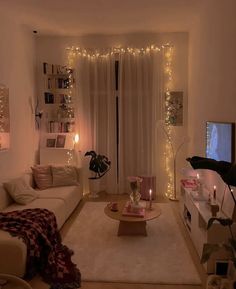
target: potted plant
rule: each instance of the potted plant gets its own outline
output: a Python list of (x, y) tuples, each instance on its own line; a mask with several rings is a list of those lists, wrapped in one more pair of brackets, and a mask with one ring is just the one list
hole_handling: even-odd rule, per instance
[(100, 180), (109, 170), (111, 165), (111, 162), (106, 156), (97, 154), (95, 151), (89, 151), (85, 153), (85, 156), (89, 156), (91, 157), (89, 165), (89, 169), (92, 173), (92, 175), (93, 176), (89, 177), (89, 182), (91, 193), (91, 197), (95, 197), (94, 198), (98, 197), (98, 195)]

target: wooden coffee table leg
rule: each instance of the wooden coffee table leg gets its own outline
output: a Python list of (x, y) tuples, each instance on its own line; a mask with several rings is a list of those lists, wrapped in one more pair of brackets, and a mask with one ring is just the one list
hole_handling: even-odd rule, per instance
[(146, 225), (146, 221), (134, 222), (124, 221), (120, 221), (118, 231), (118, 236), (127, 235), (140, 235), (147, 236)]

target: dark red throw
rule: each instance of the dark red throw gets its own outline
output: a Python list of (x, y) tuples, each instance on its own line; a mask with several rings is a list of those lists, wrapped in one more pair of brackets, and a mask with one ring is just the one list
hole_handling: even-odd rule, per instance
[(76, 265), (70, 260), (73, 253), (70, 249), (63, 245), (61, 241), (61, 237), (57, 227), (56, 219), (54, 214), (46, 209), (41, 209), (37, 208), (35, 209), (26, 209), (19, 211), (15, 211), (3, 213), (0, 213), (0, 229), (9, 232), (11, 235), (19, 237), (23, 239), (27, 246), (27, 261), (25, 278), (30, 279), (38, 273), (42, 276), (43, 280), (51, 285), (51, 289), (69, 289), (80, 288), (81, 277), (80, 272), (76, 267)]

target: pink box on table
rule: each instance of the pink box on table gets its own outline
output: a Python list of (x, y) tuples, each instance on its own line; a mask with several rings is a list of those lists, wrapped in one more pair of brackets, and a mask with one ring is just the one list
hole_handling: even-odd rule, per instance
[(140, 176), (138, 177), (142, 178), (142, 182), (140, 184), (140, 189), (141, 199), (145, 200), (149, 200), (150, 198), (149, 191), (151, 188), (152, 192), (152, 199), (155, 199), (156, 197), (156, 177), (154, 176)]

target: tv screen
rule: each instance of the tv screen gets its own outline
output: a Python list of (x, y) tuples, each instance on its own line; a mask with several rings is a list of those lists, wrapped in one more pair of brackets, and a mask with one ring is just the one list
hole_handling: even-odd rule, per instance
[(218, 161), (221, 161), (234, 162), (234, 153), (235, 149), (234, 142), (234, 132), (235, 128), (234, 123), (230, 123), (212, 122), (210, 121), (206, 123), (206, 157), (214, 159)]

